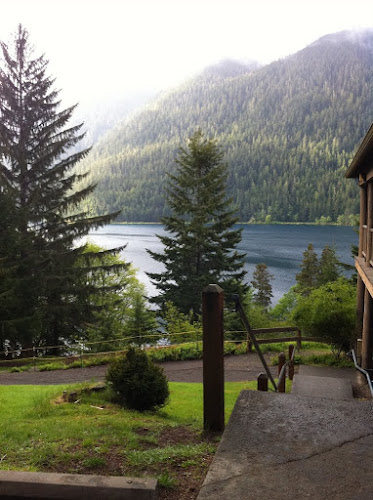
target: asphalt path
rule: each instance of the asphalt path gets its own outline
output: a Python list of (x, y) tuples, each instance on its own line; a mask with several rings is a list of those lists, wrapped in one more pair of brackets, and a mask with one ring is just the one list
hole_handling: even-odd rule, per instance
[[(67, 384), (91, 381), (101, 381), (105, 379), (107, 369), (107, 365), (85, 368), (78, 368), (40, 372), (38, 371), (31, 371), (14, 373), (4, 372), (0, 372), (0, 385), (46, 385)], [(265, 371), (258, 356), (254, 353), (237, 356), (227, 356), (224, 358), (225, 376), (225, 381), (241, 381), (256, 380), (260, 373)], [(169, 381), (176, 382), (193, 382), (197, 383), (203, 381), (203, 367), (202, 360), (192, 360), (188, 361), (176, 361), (160, 363)], [(277, 367), (270, 367), (271, 372), (275, 377), (277, 373)]]

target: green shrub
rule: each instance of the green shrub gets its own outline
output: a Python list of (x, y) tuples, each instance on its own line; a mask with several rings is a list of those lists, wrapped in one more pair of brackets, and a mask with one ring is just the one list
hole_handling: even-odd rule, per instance
[(304, 334), (324, 339), (331, 347), (336, 356), (339, 357), (343, 351), (348, 353), (352, 343), (356, 320), (356, 289), (346, 279), (340, 278), (339, 280), (325, 284), (315, 289), (307, 296), (299, 298), (293, 316), (296, 323), (301, 329)]
[(112, 361), (109, 367), (106, 379), (113, 390), (115, 395), (115, 399), (123, 406), (140, 411), (153, 410), (164, 405), (169, 397), (168, 383), (162, 368), (154, 364), (148, 357), (145, 352), (130, 348), (124, 357)]

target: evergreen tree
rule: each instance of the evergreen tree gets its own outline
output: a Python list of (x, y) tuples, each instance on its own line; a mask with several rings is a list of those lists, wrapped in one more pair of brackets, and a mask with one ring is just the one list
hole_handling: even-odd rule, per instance
[(82, 257), (77, 261), (76, 265), (86, 268), (87, 264), (86, 254), (89, 254), (89, 265), (90, 271), (86, 278), (92, 290), (89, 299), (89, 304), (92, 314), (93, 321), (84, 326), (83, 337), (90, 342), (95, 342), (90, 346), (90, 350), (105, 351), (120, 349), (126, 344), (122, 341), (113, 342), (113, 339), (123, 337), (124, 327), (130, 304), (131, 291), (136, 290), (141, 286), (136, 277), (135, 270), (129, 265), (125, 263), (115, 251), (104, 249), (89, 242), (85, 247)]
[(303, 259), (301, 265), (301, 272), (296, 275), (297, 287), (297, 291), (306, 296), (310, 293), (313, 288), (317, 285), (317, 281), (319, 268), (319, 264), (318, 260), (317, 255), (312, 244), (310, 243), (307, 249), (303, 254)]
[(164, 305), (164, 309), (162, 315), (167, 336), (166, 338), (173, 344), (181, 343), (191, 341), (198, 339), (198, 333), (201, 328), (200, 323), (191, 321), (187, 314), (181, 313), (172, 302), (166, 302)]
[(131, 297), (131, 307), (129, 308), (128, 315), (125, 327), (126, 335), (132, 337), (130, 341), (131, 344), (135, 343), (136, 345), (140, 346), (144, 344), (154, 344), (159, 337), (156, 332), (157, 324), (154, 313), (147, 308), (144, 296), (144, 289), (140, 285), (137, 290), (134, 291)]
[[(13, 204), (11, 198), (8, 194), (3, 192), (0, 188), (0, 284), (0, 317), (3, 321), (0, 324), (0, 352), (6, 341), (11, 337), (10, 330), (15, 329), (9, 323), (9, 319), (13, 317), (15, 312), (20, 304), (13, 285), (16, 278), (15, 270), (12, 261), (16, 252), (18, 239), (18, 235), (15, 229), (14, 224)], [(3, 322), (8, 320), (6, 329)]]
[(336, 254), (336, 250), (328, 245), (325, 245), (322, 251), (321, 257), (319, 262), (319, 266), (317, 278), (317, 286), (320, 286), (330, 282), (336, 281), (340, 276), (339, 268), (340, 264)]
[[(60, 337), (66, 337), (81, 333), (82, 322), (90, 318), (89, 297), (94, 288), (87, 284), (86, 278), (89, 267), (74, 265), (84, 250), (84, 245), (75, 248), (74, 242), (90, 230), (108, 223), (115, 214), (90, 218), (88, 213), (80, 210), (79, 203), (95, 189), (92, 184), (78, 191), (72, 191), (76, 182), (84, 179), (86, 174), (74, 174), (75, 164), (86, 155), (87, 150), (68, 154), (83, 136), (81, 132), (82, 125), (67, 126), (75, 106), (60, 111), (57, 91), (53, 89), (53, 81), (47, 74), (47, 61), (43, 56), (35, 58), (29, 42), (27, 32), (20, 24), (11, 49), (2, 41), (1, 48), (3, 58), (0, 70), (0, 191), (12, 204), (11, 228), (0, 227), (0, 255), (5, 254), (7, 267), (13, 278), (9, 294), (18, 299), (10, 308), (3, 307), (0, 311), (0, 328), (6, 338), (20, 343), (23, 347), (38, 343), (57, 343)], [(12, 253), (6, 248), (11, 240)], [(10, 233), (17, 237), (9, 239)]]
[(265, 309), (269, 308), (273, 295), (271, 282), (270, 282), (273, 277), (269, 272), (266, 264), (262, 263), (257, 264), (255, 270), (253, 274), (253, 279), (251, 282), (253, 286), (257, 291), (254, 297), (254, 301)]
[(189, 140), (187, 149), (181, 148), (176, 159), (176, 174), (170, 176), (166, 199), (173, 215), (161, 219), (170, 235), (159, 237), (164, 246), (164, 253), (149, 252), (154, 259), (164, 265), (165, 271), (161, 273), (148, 273), (161, 294), (153, 302), (164, 304), (169, 301), (174, 303), (180, 311), (187, 314), (191, 312), (193, 319), (201, 312), (201, 293), (204, 287), (210, 283), (219, 283), (228, 295), (230, 291), (241, 292), (246, 288), (242, 283), (245, 273), (243, 269), (243, 255), (235, 250), (241, 238), (241, 230), (232, 228), (237, 221), (234, 210), (230, 207), (231, 201), (226, 199), (227, 166), (223, 161), (223, 153), (214, 141), (205, 138), (201, 131), (197, 131)]

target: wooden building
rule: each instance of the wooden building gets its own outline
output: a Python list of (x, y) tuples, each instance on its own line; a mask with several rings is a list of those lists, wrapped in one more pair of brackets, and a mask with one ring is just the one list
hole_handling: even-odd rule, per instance
[(373, 124), (372, 124), (353, 159), (351, 164), (346, 174), (346, 178), (354, 178), (358, 179), (360, 190), (360, 216), (359, 239), (359, 248), (358, 255), (355, 260), (355, 265), (358, 273), (357, 290), (357, 334), (361, 336), (362, 340), (361, 351), (361, 367), (367, 370), (373, 369)]

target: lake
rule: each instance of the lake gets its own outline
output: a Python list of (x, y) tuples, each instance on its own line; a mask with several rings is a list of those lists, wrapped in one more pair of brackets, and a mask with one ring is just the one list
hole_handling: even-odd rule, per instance
[[(303, 254), (309, 243), (313, 244), (319, 257), (323, 247), (327, 244), (335, 247), (339, 260), (345, 263), (354, 264), (351, 255), (351, 246), (358, 243), (358, 236), (351, 227), (337, 226), (283, 225), (242, 225), (242, 240), (237, 250), (246, 253), (245, 266), (247, 273), (247, 282), (251, 281), (256, 264), (265, 263), (273, 277), (273, 305), (295, 284), (295, 276), (299, 272)], [(137, 276), (145, 285), (149, 296), (157, 295), (157, 291), (145, 273), (151, 271), (160, 272), (163, 266), (156, 262), (147, 254), (146, 248), (160, 253), (163, 247), (156, 235), (166, 234), (162, 225), (152, 224), (145, 224), (117, 225), (113, 224), (102, 228), (89, 234), (89, 240), (98, 245), (105, 248), (113, 248), (127, 244), (126, 248), (121, 255), (127, 262), (131, 262), (137, 270)]]

